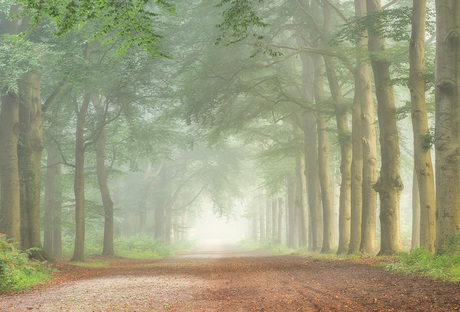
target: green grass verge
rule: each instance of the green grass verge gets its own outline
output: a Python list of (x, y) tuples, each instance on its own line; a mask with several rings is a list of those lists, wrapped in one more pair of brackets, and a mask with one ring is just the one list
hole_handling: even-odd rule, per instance
[(447, 253), (440, 255), (433, 255), (426, 249), (422, 247), (422, 248), (415, 249), (407, 253), (400, 253), (398, 261), (391, 263), (383, 263), (382, 266), (387, 269), (406, 274), (415, 274), (432, 278), (438, 280), (453, 282), (460, 282), (460, 253)]
[(51, 270), (43, 263), (29, 260), (29, 255), (16, 249), (14, 245), (8, 242), (3, 234), (0, 234), (0, 293), (10, 291), (23, 289), (27, 287), (50, 279), (50, 274)]

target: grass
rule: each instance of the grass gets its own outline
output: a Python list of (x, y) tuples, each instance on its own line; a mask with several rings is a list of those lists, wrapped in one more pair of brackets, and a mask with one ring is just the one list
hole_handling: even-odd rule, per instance
[(109, 262), (105, 261), (101, 261), (103, 262), (72, 262), (73, 266), (74, 265), (85, 267), (104, 267), (109, 265)]
[(45, 263), (37, 262), (29, 259), (29, 254), (20, 251), (12, 244), (6, 240), (4, 235), (0, 233), (0, 293), (3, 292), (23, 289), (30, 286), (50, 279), (50, 268), (47, 267)]
[(415, 249), (408, 253), (404, 252), (399, 255), (399, 260), (393, 263), (383, 263), (382, 266), (387, 269), (406, 274), (414, 274), (429, 277), (433, 279), (451, 282), (460, 282), (460, 253), (447, 253), (440, 255), (431, 254), (428, 250), (422, 247), (422, 248)]

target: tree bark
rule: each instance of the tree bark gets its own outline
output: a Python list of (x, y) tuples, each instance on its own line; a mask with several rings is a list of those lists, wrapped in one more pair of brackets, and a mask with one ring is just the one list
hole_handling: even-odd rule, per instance
[(426, 8), (426, 0), (413, 0), (412, 33), (409, 50), (410, 58), (409, 88), (411, 93), (411, 112), (414, 137), (414, 158), (415, 170), (419, 192), (419, 200), (421, 208), (420, 215), (421, 227), (420, 225), (421, 244), (433, 253), (435, 252), (436, 220), (436, 204), (435, 197), (434, 176), (431, 157), (430, 142), (426, 143), (426, 138), (430, 136), (429, 132), (425, 98), (425, 30)]
[(314, 89), (316, 108), (317, 106), (316, 118), (318, 137), (318, 171), (321, 190), (321, 196), (323, 212), (323, 240), (321, 252), (326, 253), (331, 251), (335, 246), (335, 220), (333, 196), (333, 191), (330, 174), (329, 155), (329, 136), (327, 120), (323, 112), (325, 109), (323, 72), (322, 65), (322, 58), (318, 55), (312, 55), (314, 63), (315, 72), (314, 77)]
[(288, 247), (293, 248), (298, 248), (298, 237), (299, 237), (298, 233), (297, 218), (298, 220), (297, 214), (296, 194), (296, 190), (298, 183), (296, 183), (297, 180), (294, 175), (289, 175), (287, 181), (287, 212), (288, 228), (287, 243)]
[[(370, 71), (366, 55), (368, 51), (368, 34), (365, 30), (357, 42), (358, 53), (357, 64), (355, 74), (355, 86), (357, 94), (360, 96), (361, 110), (363, 168), (362, 191), (362, 217), (361, 242), (360, 251), (365, 254), (375, 254), (375, 243), (377, 212), (377, 194), (373, 187), (377, 180), (377, 168), (378, 164), (377, 157), (377, 143), (375, 127), (374, 108), (374, 102), (372, 92), (372, 85)], [(367, 13), (366, 0), (355, 0), (355, 13), (357, 17), (364, 17)]]
[(418, 183), (417, 179), (415, 165), (414, 168), (413, 178), (412, 199), (412, 230), (411, 249), (415, 249), (420, 247), (420, 225), (421, 227), (420, 216), (421, 212), (420, 197)]
[(15, 92), (8, 92), (1, 97), (2, 102), (0, 120), (0, 140), (1, 145), (0, 152), (0, 161), (1, 197), (0, 195), (1, 205), (1, 223), (0, 232), (4, 234), (15, 243), (19, 243), (20, 229), (20, 194), (18, 168), (18, 163), (17, 148), (19, 136), (19, 98)]
[(442, 253), (448, 251), (448, 245), (452, 235), (458, 235), (460, 227), (460, 97), (460, 2), (453, 0), (436, 0), (436, 23), (437, 29), (436, 38), (437, 42), (436, 69), (436, 114), (435, 123), (436, 185), (437, 221), (436, 226), (436, 245), (437, 253)]
[[(14, 92), (6, 89), (1, 91), (0, 134), (0, 186), (1, 190), (0, 199), (0, 233), (4, 234), (14, 243), (19, 243), (20, 237), (20, 194), (17, 149), (20, 129), (19, 122), (19, 96)], [(11, 21), (2, 20), (2, 25), (7, 29), (8, 33), (14, 35), (18, 33), (18, 19)], [(15, 15), (18, 11), (19, 5), (12, 5), (10, 8), (10, 15)]]
[(278, 204), (278, 200), (277, 202), (276, 198), (271, 201), (272, 213), (272, 239), (273, 241), (277, 241), (278, 233), (278, 219), (279, 213), (278, 208), (279, 210)]
[(88, 93), (84, 95), (82, 106), (77, 113), (76, 137), (75, 154), (75, 166), (74, 185), (75, 207), (75, 220), (76, 228), (74, 252), (71, 261), (84, 261), (85, 230), (85, 194), (84, 190), (85, 186), (84, 179), (85, 144), (84, 135), (84, 125), (90, 101), (90, 94)]
[[(113, 239), (114, 233), (113, 229), (114, 225), (114, 218), (113, 203), (108, 185), (108, 179), (105, 167), (105, 153), (106, 139), (105, 130), (102, 128), (96, 143), (96, 170), (97, 178), (102, 200), (104, 211), (104, 227), (103, 248), (102, 255), (107, 256), (114, 256), (114, 241)], [(92, 102), (99, 115), (102, 116), (105, 110), (101, 106), (99, 96), (94, 94), (92, 97)]]
[(19, 174), (20, 182), (21, 230), (21, 249), (26, 250), (33, 248), (29, 253), (35, 258), (41, 260), (48, 259), (48, 257), (42, 248), (40, 228), (40, 208), (41, 172), (41, 164), (42, 152), (44, 147), (43, 138), (43, 113), (41, 109), (40, 94), (40, 86), (41, 74), (30, 72), (24, 75), (24, 79), (20, 84), (19, 92), (20, 96), (19, 121), (21, 125), (21, 129), (19, 138), (18, 153)]
[(257, 196), (258, 201), (259, 217), (260, 225), (259, 227), (260, 231), (259, 242), (262, 243), (265, 241), (266, 237), (265, 233), (266, 228), (265, 221), (265, 210), (263, 198), (263, 194), (259, 191), (258, 195)]
[[(392, 255), (399, 254), (402, 250), (402, 246), (400, 228), (400, 198), (403, 186), (400, 174), (400, 159), (399, 140), (396, 122), (396, 114), (394, 97), (389, 68), (390, 63), (382, 54), (385, 50), (385, 40), (377, 34), (369, 33), (369, 49), (371, 53), (371, 63), (373, 69), (378, 107), (378, 114), (380, 133), (380, 141), (382, 165), (380, 172), (380, 177), (374, 187), (379, 194), (380, 200), (381, 248), (378, 255)], [(372, 13), (381, 11), (381, 0), (367, 0), (368, 13)]]
[(57, 147), (53, 144), (52, 146), (47, 147), (47, 164), (45, 176), (45, 193), (44, 222), (44, 240), (43, 245), (45, 252), (49, 255), (54, 256), (53, 243), (53, 231), (55, 230), (54, 217), (55, 205), (56, 199), (55, 201), (56, 187), (55, 189), (56, 181), (56, 171), (58, 151)]

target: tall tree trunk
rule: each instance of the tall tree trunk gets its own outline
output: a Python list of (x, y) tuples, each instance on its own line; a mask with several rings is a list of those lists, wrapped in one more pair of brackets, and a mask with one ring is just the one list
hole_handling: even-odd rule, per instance
[(43, 138), (43, 114), (41, 109), (40, 94), (40, 86), (41, 74), (30, 72), (24, 75), (24, 80), (20, 85), (20, 98), (19, 121), (22, 126), (20, 133), (18, 149), (18, 157), (20, 184), (21, 227), (21, 247), (24, 251), (33, 248), (30, 252), (33, 257), (41, 260), (49, 258), (42, 249), (40, 227), (40, 208), (41, 172), (41, 164), (42, 152), (44, 147)]
[(280, 198), (278, 198), (278, 215), (277, 222), (278, 220), (277, 230), (278, 228), (277, 235), (277, 241), (280, 245), (282, 241), (282, 229), (283, 211), (284, 206), (283, 204), (283, 200), (280, 196)]
[[(400, 159), (399, 140), (396, 122), (396, 115), (393, 88), (391, 84), (391, 78), (389, 69), (390, 63), (382, 54), (385, 50), (385, 40), (380, 35), (369, 33), (369, 49), (371, 53), (371, 63), (373, 69), (378, 107), (378, 114), (380, 134), (381, 160), (382, 164), (380, 172), (380, 177), (374, 187), (379, 194), (380, 198), (381, 247), (379, 255), (390, 255), (399, 254), (402, 250), (402, 246), (400, 228), (400, 198), (403, 186), (400, 174)], [(368, 13), (372, 13), (381, 11), (381, 0), (367, 0)]]
[(53, 256), (58, 259), (62, 258), (62, 231), (61, 233), (62, 228), (61, 224), (62, 206), (62, 187), (60, 181), (62, 177), (61, 172), (61, 163), (56, 164), (56, 174), (58, 182), (58, 186), (55, 189), (55, 193), (54, 197), (55, 201), (53, 205), (54, 207), (53, 219), (54, 223), (53, 240)]
[(56, 168), (58, 160), (58, 150), (55, 144), (47, 147), (47, 164), (45, 176), (45, 193), (44, 222), (44, 240), (43, 245), (45, 252), (49, 255), (54, 256), (53, 243), (53, 233), (55, 224), (54, 223), (55, 198), (56, 188), (55, 189), (56, 181)]
[(417, 179), (415, 165), (414, 168), (413, 177), (412, 200), (412, 230), (411, 249), (415, 249), (420, 247), (420, 225), (421, 227), (420, 216), (421, 212), (420, 197), (418, 183)]
[[(308, 112), (303, 119), (302, 129), (304, 133), (304, 141), (305, 173), (307, 181), (309, 216), (312, 239), (310, 243), (312, 251), (318, 251), (322, 246), (323, 236), (321, 192), (318, 171), (317, 131), (316, 118), (312, 112)], [(301, 54), (302, 68), (302, 77), (303, 89), (302, 96), (307, 103), (313, 103), (314, 95), (314, 64), (311, 55)]]
[(90, 101), (90, 93), (84, 95), (83, 103), (77, 114), (76, 136), (75, 157), (74, 193), (75, 199), (75, 217), (76, 229), (74, 251), (71, 261), (84, 261), (85, 230), (85, 199), (84, 186), (85, 188), (84, 179), (84, 155), (85, 151), (84, 128), (85, 120)]
[[(0, 233), (4, 234), (15, 243), (19, 243), (20, 237), (20, 195), (18, 165), (17, 148), (20, 128), (19, 123), (19, 96), (14, 92), (6, 89), (1, 91), (0, 134), (0, 185), (1, 189), (0, 202)], [(10, 34), (18, 34), (18, 19), (11, 21), (2, 20), (2, 27), (4, 24)], [(15, 15), (18, 11), (19, 5), (12, 5), (10, 9), (10, 15)]]
[(340, 89), (336, 74), (334, 62), (331, 57), (325, 57), (326, 71), (331, 92), (334, 101), (339, 141), (341, 149), (341, 167), (340, 165), (341, 178), (339, 204), (339, 212), (341, 212), (341, 226), (346, 229), (348, 216), (351, 211), (351, 173), (352, 151), (348, 126), (347, 108), (344, 102), (344, 98)]
[(330, 174), (329, 155), (329, 136), (327, 120), (323, 112), (325, 109), (323, 73), (321, 56), (317, 55), (313, 55), (314, 66), (315, 70), (314, 79), (314, 90), (316, 106), (317, 108), (316, 117), (318, 137), (318, 166), (319, 178), (321, 189), (321, 196), (323, 212), (323, 240), (321, 252), (326, 253), (335, 247), (335, 220), (333, 196), (333, 191)]
[[(114, 256), (114, 243), (113, 239), (114, 233), (113, 229), (114, 223), (114, 218), (113, 203), (108, 185), (108, 179), (105, 167), (105, 153), (106, 139), (105, 130), (102, 128), (96, 143), (96, 170), (97, 178), (102, 200), (104, 211), (104, 227), (103, 248), (102, 255), (107, 256)], [(96, 110), (100, 116), (103, 116), (105, 110), (101, 106), (99, 95), (93, 94), (92, 97), (92, 102)]]
[(436, 0), (437, 51), (436, 60), (436, 112), (435, 141), (436, 163), (436, 197), (437, 213), (436, 236), (436, 246), (438, 254), (445, 252), (451, 236), (459, 233), (460, 225), (460, 97), (460, 2), (453, 0)]
[(275, 197), (275, 199), (273, 199), (271, 204), (272, 208), (272, 240), (275, 241), (277, 240), (278, 234), (278, 218), (279, 214), (278, 209), (279, 209), (278, 204), (278, 202)]
[(265, 203), (266, 221), (266, 230), (267, 240), (271, 242), (272, 238), (272, 208), (270, 200), (267, 198), (265, 198)]
[(409, 50), (410, 54), (410, 63), (409, 86), (411, 94), (411, 100), (412, 122), (414, 137), (414, 158), (415, 170), (418, 183), (421, 209), (420, 221), (421, 221), (420, 231), (421, 239), (421, 245), (425, 247), (433, 253), (435, 252), (436, 220), (436, 207), (434, 181), (434, 176), (431, 158), (430, 143), (424, 138), (429, 137), (429, 132), (425, 98), (425, 36), (426, 0), (413, 0), (412, 33)]
[(257, 196), (258, 201), (259, 217), (260, 224), (259, 228), (260, 230), (260, 234), (259, 239), (260, 237), (260, 243), (262, 243), (264, 242), (266, 238), (265, 231), (266, 228), (265, 223), (265, 210), (263, 198), (263, 194), (259, 191), (258, 195)]
[(0, 123), (0, 141), (1, 145), (0, 152), (0, 173), (1, 197), (0, 195), (1, 204), (0, 233), (4, 234), (15, 243), (19, 243), (20, 229), (20, 194), (18, 168), (17, 146), (19, 135), (19, 98), (15, 92), (8, 92), (2, 96)]
[[(374, 254), (375, 250), (376, 221), (377, 207), (377, 194), (373, 187), (377, 180), (377, 153), (374, 111), (374, 102), (372, 92), (372, 85), (370, 71), (366, 55), (368, 50), (368, 34), (365, 29), (356, 43), (358, 53), (355, 74), (355, 97), (358, 96), (361, 107), (362, 147), (362, 203), (361, 238), (360, 251), (365, 254)], [(366, 0), (355, 0), (355, 14), (358, 18), (363, 17), (367, 14)]]
[(298, 217), (297, 212), (296, 194), (296, 190), (298, 183), (296, 183), (297, 180), (294, 175), (289, 175), (287, 181), (287, 216), (288, 226), (287, 243), (288, 247), (294, 248), (298, 248), (298, 236), (299, 238), (297, 222)]

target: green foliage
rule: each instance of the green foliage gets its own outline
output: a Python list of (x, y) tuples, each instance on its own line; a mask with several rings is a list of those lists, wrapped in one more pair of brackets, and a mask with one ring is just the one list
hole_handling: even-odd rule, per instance
[(25, 73), (40, 69), (42, 66), (42, 57), (46, 51), (44, 45), (34, 43), (19, 37), (10, 35), (4, 35), (0, 40), (0, 89), (4, 90), (5, 89), (10, 92), (18, 92), (18, 82)]
[[(382, 37), (391, 39), (395, 41), (409, 41), (411, 33), (410, 31), (412, 15), (412, 7), (402, 7), (400, 8), (383, 10), (369, 14), (364, 17), (355, 17), (351, 19), (347, 25), (344, 25), (331, 37), (330, 42), (332, 45), (336, 45), (340, 43), (347, 42), (354, 44), (355, 40), (362, 36), (362, 35), (366, 30), (375, 35)], [(434, 11), (429, 9), (427, 11), (426, 29), (429, 34), (434, 34), (435, 30), (435, 26)]]
[[(256, 1), (248, 0), (223, 0), (216, 6), (221, 7), (228, 4), (231, 5), (225, 9), (222, 14), (224, 21), (216, 26), (221, 30), (220, 36), (216, 39), (216, 44), (221, 44), (225, 38), (229, 38), (228, 41), (223, 45), (229, 45), (243, 40), (251, 35), (260, 39), (264, 38), (255, 34), (253, 27), (265, 27), (269, 26), (267, 23), (263, 22), (263, 18), (256, 11), (253, 4)], [(259, 0), (256, 2), (263, 2), (263, 0)]]
[(42, 1), (24, 0), (20, 1), (25, 12), (19, 17), (30, 16), (31, 24), (39, 24), (43, 16), (49, 16), (53, 20), (57, 27), (56, 36), (61, 36), (73, 29), (79, 29), (89, 21), (96, 21), (98, 26), (91, 39), (104, 38), (106, 44), (121, 39), (123, 44), (116, 50), (120, 53), (125, 52), (132, 44), (145, 47), (148, 53), (152, 56), (167, 56), (160, 51), (159, 44), (162, 37), (153, 27), (158, 25), (161, 17), (161, 11), (165, 11), (170, 14), (175, 13), (175, 6), (169, 2), (164, 0), (156, 0), (154, 6), (149, 6), (148, 1), (140, 0), (126, 1), (104, 0), (86, 0), (82, 1), (64, 0), (57, 1), (51, 0)]
[(422, 148), (425, 150), (430, 150), (432, 147), (434, 143), (434, 129), (429, 129), (429, 132), (423, 135), (421, 135), (422, 139)]
[(42, 263), (29, 260), (29, 255), (16, 249), (14, 245), (8, 242), (3, 234), (0, 234), (0, 293), (2, 292), (22, 289), (26, 287), (49, 279), (49, 268)]
[(151, 237), (146, 235), (139, 234), (132, 236), (124, 236), (116, 239), (114, 243), (115, 245), (115, 253), (119, 256), (131, 258), (139, 258), (144, 259), (166, 257), (174, 255), (174, 251), (172, 247), (166, 246), (163, 242), (156, 240)]
[(460, 282), (460, 235), (453, 236), (444, 254), (436, 255), (433, 254), (424, 247), (413, 250), (409, 253), (401, 253), (399, 256), (399, 261), (392, 263), (386, 263), (383, 265), (386, 269), (409, 274), (415, 274), (445, 281), (456, 282)]

